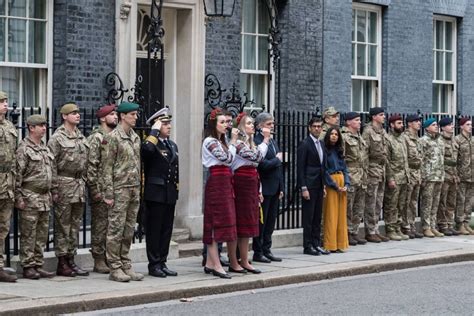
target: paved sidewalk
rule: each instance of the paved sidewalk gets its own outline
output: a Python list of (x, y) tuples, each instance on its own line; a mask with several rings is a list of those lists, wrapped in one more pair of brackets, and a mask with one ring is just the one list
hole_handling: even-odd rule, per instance
[[(346, 253), (315, 257), (302, 254), (302, 248), (283, 248), (274, 250), (275, 255), (284, 258), (283, 262), (267, 264), (254, 264), (264, 272), (259, 275), (242, 275), (232, 274), (232, 280), (225, 280), (203, 274), (200, 257), (183, 258), (169, 261), (168, 266), (178, 271), (179, 277), (154, 278), (147, 275), (142, 282), (121, 283), (109, 281), (108, 276), (94, 273), (87, 277), (78, 277), (74, 278), (56, 277), (52, 279), (34, 280), (19, 279), (16, 284), (0, 283), (0, 313), (24, 315), (26, 313), (55, 313), (75, 312), (155, 302), (186, 297), (191, 297), (274, 286), (332, 278), (444, 263), (463, 261), (474, 261), (474, 236), (459, 236), (429, 239), (402, 241), (351, 247)], [(138, 272), (147, 273), (147, 263), (137, 263), (133, 265)]]

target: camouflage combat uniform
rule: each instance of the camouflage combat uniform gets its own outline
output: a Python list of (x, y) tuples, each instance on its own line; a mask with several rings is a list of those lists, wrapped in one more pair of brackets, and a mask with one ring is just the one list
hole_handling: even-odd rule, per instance
[(401, 210), (402, 223), (402, 227), (405, 232), (410, 231), (415, 231), (415, 222), (418, 206), (418, 200), (420, 191), (421, 179), (422, 148), (418, 134), (414, 133), (407, 129), (404, 133), (407, 148), (407, 152), (409, 171), (407, 189), (407, 194), (406, 211)]
[(384, 192), (385, 167), (387, 160), (387, 147), (386, 133), (383, 127), (375, 127), (371, 121), (364, 129), (362, 136), (368, 147), (368, 158), (369, 163), (367, 171), (367, 185), (365, 201), (365, 210), (364, 214), (366, 234), (379, 234), (378, 227), (378, 223), (382, 207)]
[[(407, 152), (407, 148), (404, 135), (402, 133), (398, 133), (391, 131), (387, 137), (387, 147), (388, 159), (386, 167), (386, 183), (384, 197), (384, 218), (387, 233), (394, 232), (399, 232), (401, 227), (401, 222), (399, 218), (401, 214), (406, 212), (407, 189), (409, 170)], [(387, 185), (391, 181), (395, 181), (395, 187), (391, 188)]]
[(454, 220), (456, 204), (456, 197), (459, 180), (457, 170), (458, 145), (454, 139), (454, 135), (449, 136), (441, 133), (441, 139), (444, 145), (444, 162), (445, 178), (442, 187), (440, 198), (439, 208), (437, 217), (438, 223), (438, 227), (443, 230), (450, 229), (454, 229)]
[(138, 135), (131, 129), (128, 135), (120, 124), (105, 138), (108, 143), (105, 150), (105, 156), (103, 162), (104, 185), (105, 199), (114, 200), (113, 208), (109, 209), (107, 234), (106, 241), (106, 256), (108, 265), (112, 270), (121, 269), (127, 270), (131, 268), (131, 261), (129, 257), (129, 252), (132, 241), (139, 208), (140, 196), (140, 179), (141, 175), (140, 170), (140, 152), (141, 142)]
[(437, 219), (437, 215), (442, 185), (444, 180), (444, 144), (438, 135), (432, 135), (426, 132), (424, 136), (419, 140), (422, 147), (423, 157), (421, 171), (422, 182), (421, 189), (421, 203), (422, 225), (424, 230), (429, 229), (436, 229)]
[(41, 266), (44, 264), (43, 253), (48, 237), (49, 221), (49, 213), (52, 203), (51, 192), (53, 173), (54, 156), (43, 142), (39, 146), (35, 143), (27, 136), (20, 144), (16, 154), (17, 164), (16, 187), (16, 191), (15, 195), (17, 203), (24, 202), (25, 208), (19, 211), (20, 219), (20, 260), (23, 268)]
[(15, 176), (15, 153), (17, 146), (18, 136), (15, 126), (9, 121), (3, 118), (0, 122), (0, 268), (4, 268), (4, 259), (3, 254), (5, 247), (5, 238), (7, 237), (10, 227), (10, 222), (12, 211), (14, 204)]
[[(87, 173), (87, 182), (89, 189), (89, 193), (91, 204), (91, 252), (94, 259), (105, 259), (105, 253), (106, 239), (108, 220), (108, 212), (109, 208), (103, 200), (105, 191), (104, 186), (103, 161), (105, 148), (107, 145), (107, 141), (105, 137), (108, 133), (100, 126), (95, 128), (87, 140), (89, 145)], [(98, 193), (102, 197), (97, 201), (93, 199)]]
[(344, 144), (345, 160), (349, 173), (351, 186), (350, 184), (347, 193), (347, 221), (349, 234), (357, 235), (359, 231), (359, 227), (364, 215), (365, 198), (367, 183), (367, 174), (366, 170), (367, 160), (367, 145), (360, 133), (352, 134), (345, 126), (342, 129)]
[(78, 247), (78, 236), (84, 208), (85, 196), (85, 178), (87, 163), (87, 142), (80, 130), (76, 128), (73, 133), (67, 130), (65, 126), (61, 125), (52, 136), (48, 143), (48, 145), (55, 158), (55, 170), (57, 177), (53, 178), (52, 194), (58, 194), (58, 199), (55, 203), (55, 210), (54, 214), (55, 220), (55, 252), (57, 257), (67, 256), (70, 257), (75, 255)]
[(472, 136), (466, 137), (462, 132), (454, 138), (458, 146), (457, 170), (460, 180), (456, 203), (456, 223), (458, 226), (462, 224), (469, 224), (471, 217), (472, 205), (472, 201), (474, 193), (474, 170), (473, 163), (474, 149)]

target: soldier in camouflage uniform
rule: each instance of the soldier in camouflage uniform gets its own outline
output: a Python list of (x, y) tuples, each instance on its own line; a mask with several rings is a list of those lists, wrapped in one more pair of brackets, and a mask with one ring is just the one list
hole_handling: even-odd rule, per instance
[(459, 235), (459, 231), (455, 230), (454, 226), (454, 222), (456, 203), (456, 197), (459, 180), (457, 172), (457, 164), (458, 146), (454, 139), (454, 125), (452, 119), (448, 117), (439, 120), (439, 125), (441, 128), (441, 139), (444, 144), (444, 163), (445, 177), (441, 191), (440, 200), (437, 218), (439, 231), (447, 236)]
[(350, 181), (350, 185), (347, 191), (347, 217), (349, 244), (352, 246), (364, 244), (368, 242), (363, 238), (359, 238), (359, 227), (363, 218), (365, 201), (367, 173), (366, 175), (367, 150), (367, 146), (360, 133), (361, 121), (359, 112), (350, 112), (345, 115), (346, 126), (342, 128), (342, 133), (344, 144), (345, 160), (349, 173)]
[(442, 237), (445, 236), (436, 229), (437, 219), (437, 215), (442, 185), (444, 180), (444, 144), (440, 138), (438, 132), (438, 124), (434, 118), (429, 118), (422, 124), (426, 134), (420, 139), (423, 155), (421, 173), (422, 180), (421, 189), (421, 208), (423, 232), (425, 237)]
[(386, 167), (386, 183), (384, 195), (384, 218), (387, 237), (394, 241), (408, 240), (409, 236), (401, 232), (401, 219), (402, 212), (406, 212), (407, 190), (409, 171), (407, 149), (405, 138), (403, 134), (404, 126), (402, 116), (395, 114), (389, 118), (390, 132), (387, 136), (387, 147), (388, 159)]
[(17, 132), (15, 126), (5, 118), (8, 110), (8, 95), (4, 92), (0, 90), (0, 282), (15, 282), (17, 277), (9, 274), (3, 270), (4, 264), (4, 258), (5, 240), (8, 235), (10, 227), (10, 222), (14, 201), (14, 191), (15, 181), (14, 177), (15, 171), (15, 153), (17, 146)]
[(367, 241), (378, 243), (382, 241), (390, 241), (387, 237), (380, 235), (378, 228), (378, 223), (383, 202), (385, 178), (385, 167), (387, 160), (387, 146), (386, 133), (383, 126), (385, 119), (385, 114), (383, 108), (376, 107), (368, 110), (372, 120), (364, 129), (362, 136), (367, 145), (368, 151), (368, 162), (367, 185), (365, 201), (365, 212), (364, 212), (366, 236)]
[(57, 177), (53, 178), (53, 182), (52, 191), (55, 208), (54, 214), (55, 218), (55, 232), (54, 236), (55, 244), (55, 252), (58, 259), (57, 275), (68, 276), (87, 276), (89, 273), (76, 265), (74, 261), (74, 257), (77, 252), (79, 231), (82, 219), (85, 200), (85, 179), (87, 163), (87, 144), (86, 139), (77, 127), (80, 121), (80, 114), (77, 105), (69, 102), (61, 107), (60, 112), (62, 115), (63, 123), (54, 133), (47, 144), (55, 158), (55, 170)]
[(30, 279), (49, 278), (54, 276), (54, 273), (46, 271), (42, 267), (44, 263), (43, 252), (48, 238), (49, 224), (49, 212), (51, 208), (52, 202), (50, 190), (52, 186), (54, 157), (48, 148), (42, 140), (47, 130), (45, 117), (41, 115), (31, 115), (26, 121), (28, 126), (29, 134), (20, 144), (16, 152), (17, 169), (16, 170), (16, 190), (15, 194), (16, 206), (19, 210), (20, 244), (20, 259), (23, 270), (23, 277)]
[(108, 221), (108, 211), (109, 207), (104, 201), (104, 189), (103, 182), (104, 178), (103, 171), (103, 154), (106, 143), (104, 139), (106, 135), (110, 133), (117, 125), (117, 120), (116, 105), (112, 104), (101, 107), (96, 113), (100, 125), (96, 127), (87, 139), (89, 146), (87, 173), (87, 182), (89, 190), (91, 205), (91, 252), (94, 259), (94, 265), (93, 272), (108, 274), (110, 270), (107, 265), (105, 256), (106, 236)]
[(331, 127), (339, 128), (340, 115), (338, 111), (332, 106), (330, 106), (323, 111), (323, 120), (324, 122), (322, 127), (322, 131), (319, 138), (320, 140), (324, 140), (327, 130)]
[(421, 120), (419, 116), (415, 114), (416, 115), (408, 115), (406, 119), (407, 127), (404, 133), (407, 148), (407, 152), (409, 169), (409, 181), (407, 185), (407, 201), (405, 210), (401, 209), (402, 227), (402, 232), (410, 237), (411, 239), (416, 238), (422, 238), (424, 235), (416, 231), (415, 222), (418, 206), (418, 202), (421, 183), (421, 174), (422, 152), (421, 143), (420, 145), (418, 133), (421, 128)]
[(116, 108), (120, 116), (118, 125), (106, 138), (107, 143), (103, 163), (104, 184), (105, 192), (105, 202), (112, 207), (109, 210), (106, 243), (106, 257), (110, 272), (109, 279), (114, 281), (127, 282), (131, 280), (138, 281), (143, 279), (144, 275), (133, 271), (129, 254), (130, 247), (132, 242), (137, 215), (139, 209), (141, 172), (140, 154), (141, 142), (139, 137), (133, 130), (136, 124), (138, 105), (133, 103), (123, 102)]
[(474, 147), (472, 135), (472, 121), (467, 118), (462, 118), (460, 121), (460, 125), (461, 133), (456, 136), (455, 140), (458, 146), (457, 171), (460, 178), (459, 189), (457, 194), (456, 207), (456, 229), (465, 235), (474, 234), (474, 232), (469, 225), (471, 217), (473, 196), (474, 194)]

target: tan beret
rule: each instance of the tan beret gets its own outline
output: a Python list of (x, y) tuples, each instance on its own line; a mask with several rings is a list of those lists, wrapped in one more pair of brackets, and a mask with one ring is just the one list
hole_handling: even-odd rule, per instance
[(331, 106), (327, 108), (326, 108), (323, 113), (324, 118), (325, 117), (330, 116), (332, 116), (340, 113), (334, 108), (336, 107)]
[(0, 91), (0, 100), (8, 99), (8, 96), (6, 92), (2, 91)]
[(79, 111), (79, 109), (77, 105), (73, 103), (68, 103), (66, 104), (65, 104), (61, 107), (60, 112), (62, 114), (69, 114), (75, 111)]
[(33, 126), (42, 124), (46, 124), (47, 122), (45, 116), (37, 114), (36, 114), (29, 116), (26, 121), (27, 125)]

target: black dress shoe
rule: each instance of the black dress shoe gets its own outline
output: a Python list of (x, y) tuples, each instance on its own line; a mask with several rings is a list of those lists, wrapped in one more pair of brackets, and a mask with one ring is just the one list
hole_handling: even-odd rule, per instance
[(262, 255), (255, 255), (254, 253), (253, 260), (253, 261), (257, 262), (266, 263), (271, 263), (271, 260), (266, 257)]
[(230, 272), (237, 273), (246, 274), (247, 272), (247, 270), (243, 268), (243, 269), (238, 270), (234, 269), (230, 266), (229, 265), (228, 271)]
[(177, 272), (169, 269), (166, 265), (166, 264), (163, 263), (161, 266), (161, 270), (168, 276), (177, 276), (178, 274)]
[(204, 270), (205, 274), (211, 274), (214, 270), (207, 267), (204, 267)]
[(246, 272), (247, 271), (254, 274), (260, 274), (262, 271), (258, 269), (250, 269), (246, 268)]
[(149, 275), (151, 276), (165, 278), (167, 277), (167, 275), (160, 267), (156, 267), (150, 270), (149, 271)]
[(323, 255), (329, 255), (330, 253), (331, 252), (319, 246), (317, 247), (314, 248), (314, 249), (319, 252)]
[(308, 247), (310, 248), (305, 248), (304, 250), (304, 254), (316, 256), (319, 256), (321, 253), (312, 247)]
[[(224, 272), (224, 273), (219, 272), (213, 269), (211, 269), (207, 268), (209, 269), (211, 274), (215, 276), (218, 276), (220, 278), (227, 279), (231, 279), (232, 277), (228, 274)], [(207, 273), (206, 270), (205, 272)]]
[(277, 262), (281, 262), (282, 260), (281, 258), (275, 257), (271, 252), (263, 255), (265, 256), (265, 257), (272, 261)]

